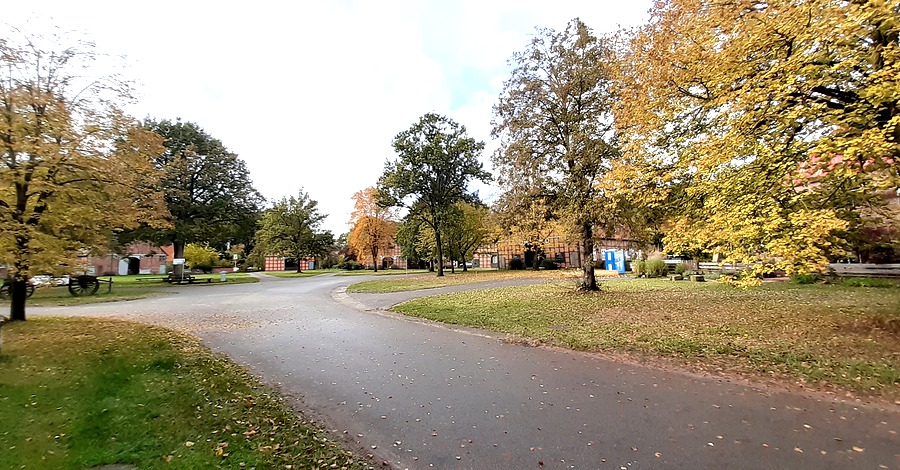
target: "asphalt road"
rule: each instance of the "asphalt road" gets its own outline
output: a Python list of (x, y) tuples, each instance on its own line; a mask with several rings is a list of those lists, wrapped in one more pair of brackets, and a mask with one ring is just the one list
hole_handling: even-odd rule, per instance
[(318, 420), (357, 453), (372, 454), (372, 463), (400, 468), (548, 469), (553, 468), (723, 468), (746, 469), (780, 468), (803, 469), (900, 468), (900, 409), (896, 406), (836, 401), (831, 398), (657, 369), (576, 352), (504, 342), (487, 332), (445, 326), (386, 313), (379, 309), (420, 293), (349, 295), (342, 292), (346, 285), (366, 278), (325, 276), (296, 279), (265, 278), (264, 283), (172, 289), (173, 295), (134, 301), (79, 306), (29, 309), (29, 315), (110, 316), (163, 325), (195, 334), (213, 349), (224, 352), (288, 396), (299, 411)]

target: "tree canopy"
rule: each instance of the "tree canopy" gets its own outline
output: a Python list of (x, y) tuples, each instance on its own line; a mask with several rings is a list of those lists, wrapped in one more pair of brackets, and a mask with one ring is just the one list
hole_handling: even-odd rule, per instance
[(330, 232), (319, 232), (319, 225), (325, 216), (318, 212), (318, 202), (311, 199), (307, 193), (300, 189), (297, 197), (292, 196), (283, 198), (275, 202), (273, 206), (265, 211), (259, 221), (259, 228), (256, 234), (256, 250), (265, 255), (287, 256), (295, 258), (297, 262), (297, 272), (301, 271), (300, 261), (311, 256), (317, 256), (328, 251), (334, 243), (333, 237)]
[(392, 142), (398, 158), (386, 163), (384, 172), (378, 181), (379, 201), (382, 205), (408, 208), (411, 216), (426, 224), (435, 232), (437, 240), (438, 276), (443, 276), (443, 252), (440, 239), (447, 212), (454, 203), (461, 201), (476, 201), (478, 196), (469, 192), (467, 186), (471, 180), (490, 181), (490, 175), (483, 169), (478, 157), (485, 144), (467, 136), (465, 127), (446, 117), (429, 112), (408, 129), (398, 134)]
[(166, 204), (171, 215), (172, 226), (167, 230), (155, 230), (137, 233), (132, 236), (175, 245), (175, 258), (183, 258), (184, 245), (188, 243), (207, 243), (223, 251), (227, 243), (247, 243), (251, 241), (258, 215), (264, 204), (263, 198), (254, 188), (245, 162), (234, 153), (225, 148), (221, 141), (211, 136), (195, 123), (164, 120), (159, 121), (147, 120), (143, 126), (164, 138), (165, 151), (155, 159), (155, 165), (165, 174), (159, 186), (164, 195)]
[(26, 287), (29, 277), (38, 274), (77, 274), (81, 268), (76, 257), (107, 248), (114, 232), (136, 227), (139, 222), (158, 229), (165, 226), (166, 209), (155, 189), (160, 176), (150, 159), (162, 153), (161, 139), (123, 114), (117, 106), (129, 99), (128, 86), (109, 77), (88, 77), (93, 58), (92, 45), (80, 43), (61, 50), (55, 41), (51, 48), (42, 48), (43, 38), (27, 38), (22, 45), (6, 39), (0, 40), (0, 167), (0, 262), (7, 265), (12, 283), (11, 319), (25, 320)]
[(820, 271), (831, 257), (840, 256), (870, 219), (881, 217), (885, 209), (883, 191), (897, 188), (900, 151), (900, 48), (898, 44), (900, 4), (894, 1), (825, 1), (715, 2), (707, 0), (666, 0), (655, 3), (650, 23), (635, 32), (623, 60), (632, 65), (623, 75), (622, 100), (616, 117), (628, 131), (633, 150), (657, 155), (674, 163), (676, 178), (686, 190), (680, 214), (668, 228), (665, 241), (670, 249), (696, 249), (720, 253), (732, 261), (752, 261), (770, 258), (790, 273)]
[(377, 200), (377, 190), (373, 187), (369, 187), (354, 194), (354, 208), (350, 222), (352, 228), (348, 238), (348, 246), (358, 254), (358, 260), (363, 260), (367, 256), (371, 256), (375, 272), (377, 272), (379, 262), (378, 253), (387, 249), (394, 240), (397, 229), (397, 223), (394, 219), (396, 216), (392, 208), (380, 206)]

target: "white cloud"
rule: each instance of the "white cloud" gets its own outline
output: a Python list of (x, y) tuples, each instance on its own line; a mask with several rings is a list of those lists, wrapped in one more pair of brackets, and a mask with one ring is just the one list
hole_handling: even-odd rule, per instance
[(324, 227), (339, 233), (346, 230), (354, 192), (375, 183), (386, 159), (394, 157), (390, 140), (428, 111), (446, 114), (466, 126), (473, 137), (487, 141), (489, 150), (491, 108), (509, 71), (506, 62), (513, 52), (523, 49), (537, 25), (561, 29), (569, 19), (578, 16), (597, 31), (613, 31), (618, 24), (634, 25), (642, 21), (650, 0), (627, 3), (558, 0), (551, 6), (541, 0), (497, 1), (420, 2), (399, 0), (395, 1), (295, 2), (163, 2), (145, 3), (86, 1), (50, 1), (4, 5), (4, 21), (35, 34), (50, 24), (85, 32), (104, 51), (128, 55), (126, 75), (138, 83), (138, 101), (126, 109), (138, 117), (177, 118), (196, 122), (246, 160), (256, 187), (269, 199), (296, 193), (302, 186), (329, 216)]

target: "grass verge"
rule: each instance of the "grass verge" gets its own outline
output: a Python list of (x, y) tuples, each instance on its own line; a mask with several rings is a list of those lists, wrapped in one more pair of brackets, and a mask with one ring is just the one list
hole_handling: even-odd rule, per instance
[(564, 271), (499, 270), (471, 270), (467, 272), (459, 271), (455, 273), (445, 272), (445, 276), (439, 278), (433, 273), (429, 273), (401, 278), (387, 279), (380, 279), (362, 282), (349, 286), (348, 291), (354, 293), (378, 293), (397, 292), (435, 288), (472, 283), (524, 278), (544, 277), (550, 279), (562, 279), (571, 273)]
[(262, 273), (269, 276), (283, 278), (302, 278), (316, 276), (335, 271), (325, 270), (313, 270), (311, 271), (304, 271), (300, 273), (294, 272), (270, 271), (266, 271)]
[(103, 465), (128, 464), (142, 469), (169, 468), (316, 468), (366, 468), (362, 463), (310, 423), (299, 419), (289, 408), (236, 365), (202, 347), (194, 340), (168, 330), (121, 321), (49, 318), (12, 323), (3, 328), (3, 349), (0, 353), (0, 468), (84, 469)]
[[(120, 288), (156, 288), (173, 286), (171, 284), (163, 281), (166, 275), (124, 275), (111, 277), (114, 283), (113, 289)], [(221, 283), (221, 274), (197, 274), (193, 276), (199, 281), (194, 284), (190, 284), (174, 285), (177, 287), (187, 287), (211, 285), (252, 283), (259, 282), (259, 280), (245, 273), (226, 273), (226, 283)], [(101, 292), (108, 286), (101, 284)], [(101, 277), (101, 279), (109, 279), (109, 277)]]
[(376, 272), (368, 270), (344, 271), (338, 271), (338, 276), (350, 276), (373, 275), (385, 276), (396, 275), (427, 274), (429, 270), (421, 269), (412, 269), (408, 270), (400, 269), (389, 269), (385, 270), (383, 269)]
[[(175, 285), (161, 281), (165, 276), (157, 275), (142, 275), (112, 276), (113, 284), (111, 293), (107, 282), (101, 282), (98, 292), (94, 295), (77, 297), (71, 295), (65, 286), (48, 287), (36, 287), (35, 294), (26, 301), (29, 306), (64, 306), (132, 300), (140, 299), (160, 295), (159, 289), (166, 288), (185, 288), (216, 285), (227, 285), (259, 282), (258, 279), (249, 276), (245, 273), (228, 273), (226, 283), (221, 283), (221, 274), (195, 275), (201, 282), (190, 284)], [(0, 299), (0, 306), (9, 304), (9, 299)], [(99, 277), (105, 281), (111, 277)]]
[(443, 322), (485, 328), (540, 342), (579, 350), (636, 353), (641, 356), (672, 357), (688, 362), (691, 367), (707, 370), (722, 369), (759, 378), (775, 376), (779, 381), (796, 381), (900, 401), (900, 289), (893, 289), (775, 283), (749, 289), (737, 289), (715, 283), (695, 283), (658, 280), (606, 282), (601, 293), (576, 293), (564, 286), (551, 284), (483, 290), (440, 295), (411, 301), (394, 307), (393, 311)]

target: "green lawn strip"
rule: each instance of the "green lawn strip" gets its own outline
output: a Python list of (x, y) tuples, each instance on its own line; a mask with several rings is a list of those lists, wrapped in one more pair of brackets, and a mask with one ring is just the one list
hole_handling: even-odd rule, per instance
[(365, 468), (364, 464), (307, 421), (300, 419), (277, 397), (233, 363), (199, 345), (197, 341), (161, 328), (110, 320), (46, 318), (12, 323), (3, 328), (3, 349), (0, 353), (0, 468), (84, 469), (102, 465), (125, 464), (144, 469), (240, 468), (331, 468)]
[(304, 271), (300, 273), (294, 272), (268, 271), (264, 272), (265, 276), (266, 275), (282, 278), (300, 278), (316, 276), (335, 271), (317, 270), (313, 270), (311, 271)]
[[(193, 284), (185, 284), (175, 285), (161, 281), (165, 276), (155, 275), (123, 276), (112, 276), (113, 284), (111, 293), (108, 283), (102, 282), (96, 294), (76, 297), (71, 295), (66, 286), (45, 286), (36, 288), (34, 295), (27, 300), (28, 306), (65, 306), (141, 299), (161, 295), (159, 288), (189, 288), (198, 286), (225, 285), (260, 282), (259, 280), (249, 276), (245, 273), (228, 273), (226, 283), (221, 283), (221, 274), (195, 275), (201, 282)], [(9, 304), (9, 299), (0, 299), (0, 306)], [(111, 277), (99, 277), (104, 281)]]
[[(64, 306), (94, 303), (134, 300), (160, 295), (160, 293), (145, 289), (124, 288), (114, 287), (112, 292), (107, 292), (107, 287), (104, 283), (96, 294), (89, 296), (72, 296), (68, 291), (66, 287), (44, 287), (36, 289), (34, 295), (27, 300), (27, 306)], [(9, 299), (0, 301), (0, 305), (9, 305)]]
[(435, 288), (472, 283), (524, 278), (545, 277), (549, 279), (559, 279), (567, 274), (561, 271), (536, 271), (524, 270), (520, 271), (498, 270), (470, 270), (472, 271), (454, 273), (446, 272), (444, 277), (437, 277), (434, 273), (430, 273), (414, 276), (390, 279), (381, 279), (362, 282), (349, 286), (348, 291), (352, 293), (381, 293), (406, 291)]
[[(99, 277), (103, 280), (113, 279), (113, 289), (129, 287), (134, 288), (157, 288), (170, 286), (173, 285), (165, 281), (166, 275), (122, 275), (124, 276)], [(226, 273), (226, 283), (221, 283), (221, 274), (197, 274), (193, 275), (199, 282), (192, 284), (183, 284), (177, 285), (182, 287), (212, 284), (230, 284), (253, 283), (260, 281), (246, 273)], [(100, 289), (102, 291), (107, 288), (106, 284), (102, 283)], [(210, 279), (208, 284), (206, 279)]]
[(391, 310), (443, 322), (479, 327), (573, 349), (589, 351), (630, 352), (685, 359), (697, 367), (726, 369), (755, 376), (777, 376), (893, 399), (900, 399), (900, 289), (854, 288), (837, 285), (813, 285), (767, 284), (756, 288), (738, 289), (714, 283), (697, 283), (656, 280), (605, 282), (601, 293), (576, 293), (569, 287), (556, 284), (503, 288), (438, 295), (407, 302)]
[(387, 270), (380, 270), (376, 272), (369, 270), (343, 271), (338, 272), (337, 276), (349, 276), (372, 275), (386, 276), (395, 275), (401, 275), (424, 274), (430, 271), (423, 269), (412, 269), (408, 270), (398, 269), (389, 269)]

